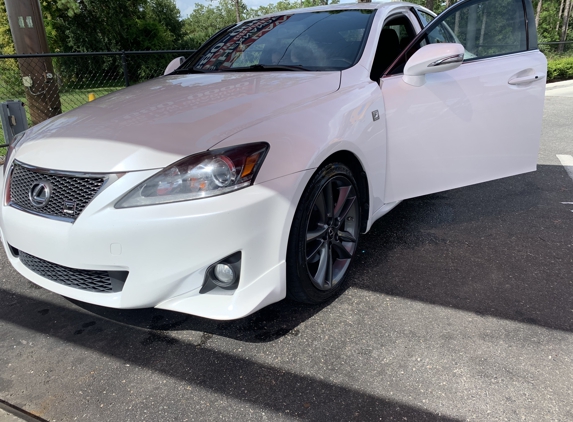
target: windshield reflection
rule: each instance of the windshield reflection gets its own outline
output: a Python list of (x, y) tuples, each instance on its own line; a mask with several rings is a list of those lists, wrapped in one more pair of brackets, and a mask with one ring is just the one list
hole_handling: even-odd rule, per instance
[(249, 71), (306, 70), (340, 70), (353, 66), (359, 59), (371, 20), (374, 15), (374, 10), (335, 10), (337, 11), (302, 13), (266, 17), (245, 22), (225, 31), (200, 49), (198, 53), (179, 73), (198, 71), (231, 71), (244, 69)]

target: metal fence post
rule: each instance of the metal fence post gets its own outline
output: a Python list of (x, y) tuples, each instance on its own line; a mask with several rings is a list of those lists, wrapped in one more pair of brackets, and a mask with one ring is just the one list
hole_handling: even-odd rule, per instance
[(126, 87), (129, 87), (129, 78), (127, 68), (127, 64), (125, 51), (122, 51), (122, 56), (121, 54), (122, 59), (122, 63), (124, 76), (125, 84)]
[(0, 120), (2, 124), (2, 128), (4, 135), (4, 140), (5, 144), (0, 145), (0, 147), (6, 147), (11, 143), (14, 136), (28, 129), (28, 125), (26, 113), (23, 102), (17, 100), (8, 100), (8, 101), (0, 103)]

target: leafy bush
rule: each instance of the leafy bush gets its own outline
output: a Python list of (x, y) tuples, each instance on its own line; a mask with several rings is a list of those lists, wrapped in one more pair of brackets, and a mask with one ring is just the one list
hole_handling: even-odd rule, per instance
[(573, 79), (573, 57), (565, 57), (563, 58), (550, 59), (548, 62), (548, 69), (547, 78), (548, 82), (564, 80)]

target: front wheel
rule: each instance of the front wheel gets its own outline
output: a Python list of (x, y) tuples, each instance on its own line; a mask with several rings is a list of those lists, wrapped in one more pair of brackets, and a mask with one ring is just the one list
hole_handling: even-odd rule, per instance
[(350, 169), (341, 163), (331, 163), (320, 169), (313, 177), (306, 188), (298, 205), (291, 229), (287, 254), (287, 291), (290, 298), (300, 302), (314, 304), (321, 303), (333, 295), (342, 285), (349, 266), (356, 250), (360, 231), (360, 201), (356, 182)]

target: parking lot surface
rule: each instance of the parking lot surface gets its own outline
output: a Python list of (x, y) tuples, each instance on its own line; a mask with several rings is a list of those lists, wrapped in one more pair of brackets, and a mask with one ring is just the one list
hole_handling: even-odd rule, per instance
[(125, 311), (106, 309), (71, 301), (41, 289), (17, 274), (9, 265), (2, 250), (0, 264), (0, 399), (50, 421), (248, 421), (252, 420), (365, 421), (493, 421), (573, 421), (573, 181), (563, 164), (573, 155), (573, 97), (558, 94), (547, 97), (538, 172), (405, 201), (374, 225), (370, 233), (364, 235), (345, 290), (322, 307), (309, 307), (283, 301), (239, 321), (219, 322), (153, 309)]

